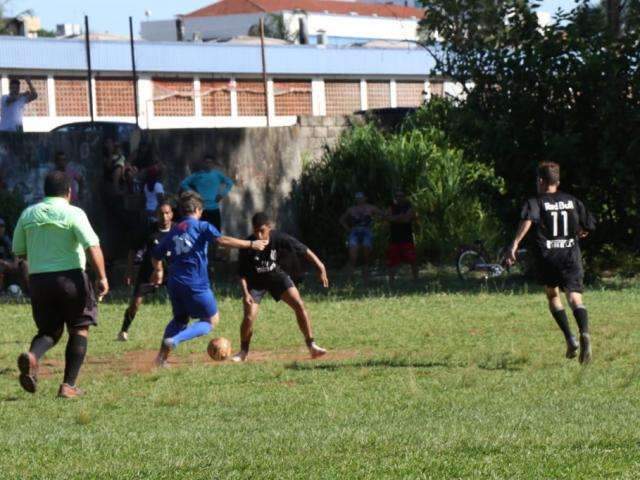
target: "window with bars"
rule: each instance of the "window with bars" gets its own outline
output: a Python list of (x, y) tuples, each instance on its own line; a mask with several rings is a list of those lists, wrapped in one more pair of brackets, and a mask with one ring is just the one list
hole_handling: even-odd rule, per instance
[(360, 86), (360, 81), (344, 81), (330, 80), (325, 82), (326, 113), (328, 116), (339, 115), (347, 115), (352, 113), (361, 109)]
[(241, 116), (266, 116), (265, 105), (264, 85), (262, 81), (254, 80), (236, 80), (236, 87), (237, 93), (238, 115)]
[[(48, 101), (48, 86), (46, 77), (32, 77), (31, 79), (32, 83), (38, 94), (38, 98), (34, 101), (26, 105), (23, 115), (26, 116), (49, 116)], [(23, 78), (18, 77), (20, 81), (20, 91), (24, 92), (28, 91), (28, 86), (26, 82)], [(10, 77), (11, 81), (14, 77)]]
[(311, 81), (291, 80), (274, 80), (274, 90), (276, 115), (282, 116), (293, 115), (312, 115), (312, 90)]
[(388, 81), (367, 81), (367, 103), (368, 109), (385, 108), (391, 107), (390, 82)]
[(96, 78), (95, 82), (96, 86), (96, 104), (97, 116), (135, 116), (134, 93), (134, 87), (131, 79), (123, 78)]
[(153, 78), (154, 112), (156, 116), (195, 116), (195, 111), (193, 79), (181, 79)]
[(398, 81), (396, 84), (397, 106), (400, 107), (416, 107), (421, 105), (423, 101), (424, 82), (410, 81)]
[(74, 77), (55, 77), (54, 81), (55, 85), (56, 112), (57, 116), (66, 116), (70, 117), (79, 116), (89, 116), (88, 82), (86, 78)]
[(231, 116), (231, 109), (230, 80), (207, 80), (205, 79), (200, 82), (201, 87), (200, 90), (201, 94), (202, 112), (203, 116)]

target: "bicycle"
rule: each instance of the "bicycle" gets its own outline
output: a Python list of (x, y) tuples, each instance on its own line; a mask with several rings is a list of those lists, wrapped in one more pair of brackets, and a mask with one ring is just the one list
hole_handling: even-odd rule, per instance
[[(517, 250), (516, 257), (517, 261), (514, 265), (508, 266), (506, 260), (508, 253), (508, 247), (501, 248), (494, 257), (489, 254), (482, 241), (477, 241), (472, 245), (467, 245), (460, 247), (456, 260), (456, 267), (459, 278), (465, 282), (476, 281), (484, 281), (500, 277), (504, 275), (528, 277), (531, 271), (528, 253), (526, 248), (521, 248)], [(495, 261), (490, 261), (493, 257)]]

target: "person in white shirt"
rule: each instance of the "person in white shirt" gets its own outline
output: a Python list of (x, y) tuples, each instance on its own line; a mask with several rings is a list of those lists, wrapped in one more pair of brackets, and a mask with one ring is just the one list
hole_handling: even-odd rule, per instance
[(151, 167), (148, 172), (146, 181), (144, 185), (145, 203), (146, 211), (149, 218), (155, 219), (157, 209), (160, 201), (163, 200), (165, 192), (162, 184), (160, 181), (160, 172), (158, 168)]
[(37, 99), (38, 95), (29, 77), (25, 77), (29, 90), (26, 92), (20, 92), (20, 81), (16, 78), (11, 79), (9, 86), (9, 94), (1, 97), (0, 102), (0, 131), (15, 132), (22, 132), (23, 128), (23, 114), (25, 106), (29, 103)]

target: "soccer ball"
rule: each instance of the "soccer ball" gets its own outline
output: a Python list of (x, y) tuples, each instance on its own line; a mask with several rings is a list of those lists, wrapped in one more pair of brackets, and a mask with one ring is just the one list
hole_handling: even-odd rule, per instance
[(12, 296), (16, 298), (18, 298), (22, 297), (23, 293), (21, 289), (18, 285), (14, 284), (12, 284), (7, 288), (7, 292)]
[(231, 354), (231, 342), (227, 339), (223, 337), (219, 337), (211, 340), (208, 345), (207, 350), (208, 353), (211, 358), (216, 361), (222, 361), (228, 358)]

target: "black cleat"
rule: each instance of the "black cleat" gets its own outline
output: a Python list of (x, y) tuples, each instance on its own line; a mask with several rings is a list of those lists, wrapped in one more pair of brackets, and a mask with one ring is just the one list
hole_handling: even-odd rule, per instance
[(576, 358), (579, 347), (578, 341), (574, 338), (576, 337), (571, 336), (569, 341), (568, 339), (567, 344), (566, 357), (567, 359), (571, 359)]
[(579, 362), (586, 365), (591, 362), (592, 356), (592, 352), (590, 340), (590, 335), (587, 333), (581, 333), (580, 336), (580, 349)]
[(20, 354), (17, 360), (18, 368), (20, 372), (19, 380), (20, 384), (24, 390), (30, 393), (35, 393), (37, 388), (37, 380), (38, 362), (35, 356), (30, 352), (25, 352)]

